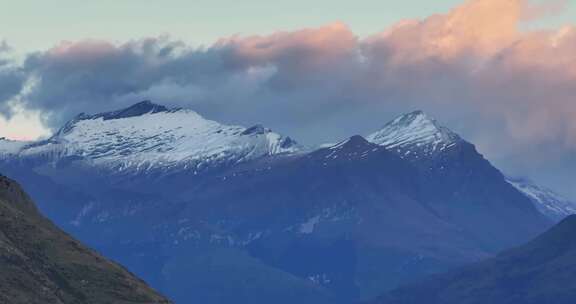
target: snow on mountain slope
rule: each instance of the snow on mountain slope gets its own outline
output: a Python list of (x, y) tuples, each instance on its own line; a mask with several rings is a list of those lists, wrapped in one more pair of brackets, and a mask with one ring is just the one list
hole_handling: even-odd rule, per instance
[(224, 125), (217, 122), (205, 119), (192, 110), (177, 108), (171, 109), (145, 101), (122, 110), (94, 115), (81, 114), (67, 124), (50, 139), (23, 147), (18, 154), (24, 157), (45, 157), (56, 160), (68, 157), (78, 157), (92, 162), (97, 165), (111, 166), (118, 170), (129, 169), (143, 170), (157, 167), (165, 169), (175, 166), (182, 166), (199, 171), (213, 164), (232, 164), (269, 155), (299, 152), (300, 146), (288, 137), (284, 137), (258, 125), (250, 128)]
[(454, 146), (461, 140), (459, 136), (445, 127), (441, 126), (438, 122), (421, 111), (416, 111), (398, 117), (385, 125), (381, 130), (367, 136), (367, 140), (392, 150), (396, 150), (402, 157), (415, 158), (430, 157), (441, 151), (448, 149)]
[(329, 152), (324, 158), (330, 159), (353, 160), (357, 159), (364, 158), (370, 154), (379, 150), (379, 147), (369, 142), (361, 136), (356, 135), (349, 138), (341, 142), (326, 148), (322, 148)]
[(0, 158), (2, 158), (17, 154), (22, 148), (23, 147), (30, 143), (26, 141), (19, 141), (7, 139), (3, 137), (1, 138), (0, 139)]
[(559, 221), (571, 214), (576, 214), (576, 202), (573, 202), (565, 198), (549, 189), (536, 185), (533, 183), (525, 180), (515, 179), (508, 179), (508, 182), (525, 195), (532, 201), (537, 209), (545, 216), (555, 221)]

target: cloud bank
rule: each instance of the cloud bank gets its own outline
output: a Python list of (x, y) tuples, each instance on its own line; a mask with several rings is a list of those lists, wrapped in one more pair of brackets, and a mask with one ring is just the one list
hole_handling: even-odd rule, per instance
[(549, 1), (537, 4), (524, 0), (470, 0), (449, 12), (432, 16), (422, 20), (405, 20), (382, 32), (366, 38), (358, 38), (345, 24), (336, 23), (317, 28), (275, 33), (264, 36), (238, 36), (222, 39), (209, 47), (191, 48), (186, 43), (165, 37), (126, 42), (121, 44), (90, 40), (61, 44), (47, 51), (28, 55), (23, 64), (15, 67), (8, 61), (0, 61), (0, 98), (3, 102), (3, 112), (8, 113), (6, 104), (16, 97), (23, 108), (42, 112), (42, 120), (48, 127), (55, 128), (78, 112), (95, 112), (119, 108), (143, 99), (151, 99), (157, 102), (190, 107), (214, 119), (243, 124), (263, 123), (310, 144), (336, 140), (354, 133), (366, 134), (399, 113), (419, 108), (429, 112), (480, 146), (481, 151), (511, 168), (532, 168), (536, 171), (556, 165), (566, 171), (558, 176), (576, 178), (565, 170), (576, 171), (574, 157), (576, 145), (576, 28), (572, 26), (546, 30), (523, 30), (523, 24), (562, 10), (563, 1)]
[(11, 107), (9, 104), (15, 96), (19, 94), (23, 89), (26, 76), (25, 74), (19, 66), (13, 62), (12, 55), (12, 50), (6, 42), (0, 40), (0, 113), (8, 114), (9, 116)]

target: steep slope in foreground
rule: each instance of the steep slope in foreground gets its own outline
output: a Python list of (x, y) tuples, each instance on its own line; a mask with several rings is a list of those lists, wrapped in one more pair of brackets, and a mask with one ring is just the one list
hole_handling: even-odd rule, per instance
[(28, 197), (16, 183), (4, 177), (0, 177), (0, 303), (25, 304), (47, 303), (170, 303), (168, 301), (120, 266), (107, 260), (84, 246), (57, 228), (48, 220), (42, 217)]
[(482, 304), (486, 303), (497, 304), (540, 304), (544, 303), (569, 304), (576, 302), (576, 237), (576, 216), (573, 214), (534, 240), (523, 246), (505, 252), (496, 257), (451, 273), (432, 277), (422, 283), (398, 289), (384, 296), (373, 303), (384, 304)]

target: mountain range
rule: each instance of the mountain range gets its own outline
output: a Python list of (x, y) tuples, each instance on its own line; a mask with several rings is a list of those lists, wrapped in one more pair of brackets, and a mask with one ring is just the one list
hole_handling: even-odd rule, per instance
[[(250, 127), (230, 126), (208, 120), (189, 109), (169, 108), (146, 101), (121, 110), (93, 115), (80, 114), (48, 139), (36, 142), (0, 141), (0, 170), (25, 184), (43, 212), (65, 230), (122, 264), (179, 303), (350, 303), (371, 298), (420, 278), (493, 256), (498, 252), (529, 240), (572, 211), (570, 201), (558, 199), (551, 193), (535, 197), (530, 189), (510, 180), (482, 156), (474, 146), (421, 111), (402, 115), (366, 137), (356, 135), (335, 144), (316, 149), (304, 147), (289, 137), (278, 134), (260, 125)], [(563, 213), (550, 213), (545, 205), (561, 209)]]

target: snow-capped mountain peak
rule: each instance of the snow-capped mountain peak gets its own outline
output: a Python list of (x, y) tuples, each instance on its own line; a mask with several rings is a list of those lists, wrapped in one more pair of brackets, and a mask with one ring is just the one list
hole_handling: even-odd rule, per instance
[(58, 159), (65, 157), (80, 158), (94, 163), (113, 167), (120, 170), (134, 168), (140, 170), (154, 168), (170, 168), (175, 166), (200, 171), (207, 167), (232, 164), (265, 156), (287, 153), (294, 153), (300, 151), (300, 146), (293, 140), (258, 125), (251, 128), (226, 125), (206, 119), (190, 109), (178, 108), (170, 108), (144, 101), (121, 110), (90, 115), (82, 114), (70, 121), (48, 140), (32, 144), (23, 148), (20, 154), (27, 157), (40, 156)]
[(141, 116), (147, 114), (153, 114), (162, 112), (166, 113), (171, 112), (176, 112), (182, 110), (181, 108), (172, 108), (170, 109), (162, 105), (156, 104), (148, 100), (144, 100), (123, 109), (114, 111), (98, 113), (99, 114), (90, 115), (85, 113), (81, 113), (71, 120), (66, 123), (52, 138), (58, 137), (70, 131), (79, 121), (100, 119), (105, 120), (110, 120)]
[(155, 104), (148, 100), (140, 102), (121, 110), (109, 112), (102, 113), (90, 116), (91, 115), (84, 115), (84, 119), (94, 119), (102, 117), (104, 120), (117, 119), (132, 117), (140, 116), (146, 114), (153, 114), (163, 112), (174, 112), (182, 109), (180, 108), (174, 108), (170, 109), (162, 105)]
[(453, 146), (461, 140), (458, 135), (442, 125), (422, 111), (415, 111), (410, 113), (400, 116), (388, 123), (380, 130), (367, 136), (367, 140), (390, 149), (399, 152), (404, 156), (430, 156)]
[(373, 145), (364, 138), (363, 137), (358, 135), (355, 135), (351, 137), (332, 146), (328, 147), (328, 149), (333, 150), (359, 151), (365, 151), (363, 150), (374, 148)]

